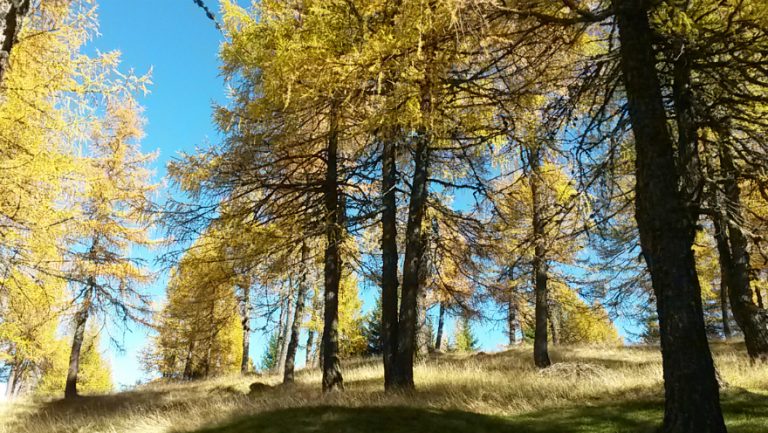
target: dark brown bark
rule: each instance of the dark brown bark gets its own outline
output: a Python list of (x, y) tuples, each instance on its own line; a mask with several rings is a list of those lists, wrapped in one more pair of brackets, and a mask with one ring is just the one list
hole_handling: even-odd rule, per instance
[(429, 150), (430, 134), (423, 128), (418, 134), (414, 158), (414, 170), (406, 230), (404, 267), (398, 330), (398, 339), (393, 386), (402, 389), (414, 389), (413, 372), (413, 365), (418, 324), (418, 296), (421, 289), (419, 285), (421, 279), (420, 268), (423, 257), (422, 250), (422, 224), (426, 208), (428, 188), (428, 178)]
[(339, 221), (343, 220), (339, 204), (338, 161), (339, 121), (339, 104), (334, 100), (331, 107), (329, 115), (329, 130), (326, 157), (327, 168), (324, 188), (325, 226), (327, 242), (325, 253), (324, 274), (324, 324), (322, 340), (322, 368), (323, 372), (322, 385), (323, 391), (343, 390), (343, 381), (338, 351), (338, 298), (342, 268), (340, 249), (340, 243), (342, 239), (342, 228)]
[(247, 286), (241, 287), (242, 292), (241, 301), (241, 323), (243, 332), (242, 345), (241, 370), (241, 374), (246, 375), (249, 370), (249, 362), (250, 330), (251, 332), (250, 323), (251, 310), (250, 299), (250, 287), (246, 285)]
[(30, 0), (7, 0), (10, 4), (10, 8), (3, 18), (3, 41), (0, 47), (0, 85), (5, 77), (13, 47), (18, 41), (18, 36), (20, 32), (22, 19), (28, 13), (30, 5)]
[(301, 273), (298, 285), (298, 289), (295, 308), (291, 326), (289, 342), (287, 348), (285, 365), (283, 379), (283, 383), (294, 383), (294, 373), (296, 352), (298, 348), (299, 336), (304, 314), (304, 306), (306, 294), (308, 290), (308, 277), (309, 267), (308, 260), (309, 248), (304, 241), (301, 248)]
[(685, 194), (677, 188), (681, 183), (675, 162), (674, 145), (668, 128), (660, 84), (655, 66), (656, 57), (652, 43), (653, 36), (645, 6), (647, 2), (640, 0), (614, 0), (620, 43), (620, 58), (630, 118), (635, 141), (636, 159), (636, 216), (642, 249), (651, 277), (656, 298), (660, 330), (665, 392), (664, 433), (726, 433), (720, 405), (718, 384), (705, 330), (700, 291), (692, 249), (696, 228), (697, 216), (685, 200)]
[(65, 399), (74, 398), (78, 396), (77, 387), (77, 382), (79, 370), (79, 364), (82, 346), (84, 339), (87, 321), (90, 313), (92, 294), (94, 282), (89, 280), (85, 295), (79, 310), (75, 315), (74, 320), (75, 325), (72, 345), (70, 355), (68, 372), (65, 387)]
[(534, 290), (535, 294), (535, 314), (534, 347), (533, 353), (535, 365), (540, 368), (545, 368), (551, 365), (548, 350), (548, 333), (547, 329), (548, 323), (548, 266), (546, 254), (546, 234), (544, 210), (545, 202), (540, 170), (541, 160), (541, 148), (536, 148), (529, 151), (530, 174), (528, 179), (530, 184), (532, 204), (532, 222), (534, 245), (534, 256), (532, 260)]
[(442, 340), (444, 325), (445, 309), (445, 305), (441, 302), (439, 305), (438, 317), (438, 321), (436, 333), (435, 346), (435, 351), (440, 351), (442, 348)]
[(676, 124), (678, 136), (677, 142), (678, 172), (681, 180), (683, 199), (689, 203), (696, 203), (700, 202), (701, 176), (701, 168), (698, 147), (698, 130), (694, 110), (694, 98), (691, 86), (691, 61), (689, 53), (689, 48), (684, 41), (675, 41), (675, 48), (676, 55), (673, 67), (673, 79), (672, 90)]
[[(730, 257), (730, 247), (725, 226), (722, 216), (718, 215), (713, 218), (714, 235), (718, 252), (720, 275), (720, 297), (721, 315), (724, 339), (731, 338), (732, 334), (730, 326), (730, 321), (728, 305), (728, 277)], [(718, 201), (712, 204), (715, 209), (718, 209)]]
[(729, 299), (734, 318), (743, 333), (748, 354), (753, 359), (768, 360), (768, 313), (763, 309), (757, 306), (753, 300), (753, 295), (750, 278), (750, 260), (748, 250), (748, 241), (740, 225), (743, 220), (741, 209), (741, 195), (736, 168), (728, 148), (721, 149), (720, 164), (724, 176), (724, 197), (727, 205), (728, 213), (721, 212), (728, 230), (728, 236), (730, 249), (729, 266), (727, 274)]
[(383, 355), (385, 389), (390, 390), (393, 385), (394, 364), (397, 351), (398, 319), (398, 267), (396, 187), (397, 183), (396, 146), (392, 137), (384, 137), (382, 141), (383, 148), (382, 153), (382, 282), (381, 304), (382, 310), (381, 322), (382, 320), (381, 332)]
[(429, 238), (427, 232), (422, 232), (422, 237), (420, 245), (422, 258), (419, 267), (419, 278), (417, 300), (417, 307), (416, 356), (421, 359), (427, 357), (430, 351), (431, 344), (429, 326), (427, 319), (427, 299), (426, 284), (428, 277), (429, 258), (428, 254)]
[[(398, 337), (393, 386), (402, 389), (414, 389), (413, 367), (418, 321), (418, 296), (421, 289), (419, 285), (422, 280), (421, 268), (424, 255), (422, 225), (426, 211), (429, 182), (430, 149), (432, 134), (427, 125), (427, 121), (423, 120), (424, 124), (416, 131), (414, 154), (414, 169), (412, 178), (405, 238), (405, 249), (398, 330)], [(432, 114), (432, 84), (428, 70), (420, 87), (420, 110), (425, 119)], [(425, 54), (428, 59), (432, 54)]]

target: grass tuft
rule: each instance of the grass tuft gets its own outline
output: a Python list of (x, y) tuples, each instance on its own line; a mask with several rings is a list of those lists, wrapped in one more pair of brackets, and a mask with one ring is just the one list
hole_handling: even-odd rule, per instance
[[(295, 386), (281, 387), (277, 377), (221, 377), (204, 381), (177, 383), (153, 383), (128, 392), (86, 397), (71, 402), (59, 400), (18, 401), (0, 406), (0, 432), (27, 433), (71, 432), (170, 433), (195, 432), (220, 433), (252, 432), (426, 432), (447, 433), (469, 431), (477, 432), (588, 433), (650, 433), (657, 429), (663, 413), (662, 371), (658, 349), (649, 347), (604, 348), (559, 346), (552, 351), (553, 366), (541, 372), (532, 366), (530, 347), (517, 347), (501, 353), (474, 355), (439, 355), (418, 364), (415, 373), (418, 390), (406, 395), (383, 393), (383, 370), (379, 359), (352, 360), (344, 363), (345, 392), (324, 395), (319, 391), (321, 374), (318, 370), (300, 371)], [(712, 343), (719, 373), (728, 386), (722, 392), (723, 408), (730, 433), (762, 433), (768, 431), (768, 368), (750, 363), (741, 344)], [(252, 382), (267, 384), (251, 391)]]

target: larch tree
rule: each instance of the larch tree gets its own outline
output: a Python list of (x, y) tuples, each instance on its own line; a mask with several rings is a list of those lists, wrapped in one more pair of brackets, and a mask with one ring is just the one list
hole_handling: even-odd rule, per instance
[[(93, 173), (92, 159), (84, 158), (78, 145), (95, 137), (87, 135), (101, 122), (108, 122), (103, 115), (104, 100), (116, 99), (147, 84), (147, 78), (115, 74), (120, 58), (115, 52), (90, 57), (81, 52), (84, 44), (97, 29), (94, 11), (84, 2), (13, 2), (13, 8), (3, 10), (5, 20), (15, 20), (15, 29), (6, 27), (5, 45), (14, 47), (3, 52), (3, 76), (0, 109), (0, 121), (3, 131), (0, 152), (4, 173), (0, 186), (0, 206), (3, 217), (0, 253), (4, 278), (0, 292), (0, 303), (4, 309), (2, 346), (7, 347), (16, 387), (33, 388), (44, 377), (56, 377), (49, 367), (58, 359), (56, 331), (72, 304), (64, 298), (65, 281), (71, 281), (82, 251), (73, 238), (88, 223), (79, 210)], [(21, 28), (21, 13), (28, 7), (23, 23)]]
[(116, 319), (146, 322), (148, 311), (148, 300), (141, 288), (153, 278), (140, 261), (131, 255), (132, 248), (149, 247), (153, 243), (149, 236), (151, 201), (151, 195), (155, 189), (146, 166), (154, 156), (142, 154), (139, 148), (139, 141), (143, 133), (139, 108), (133, 100), (127, 99), (109, 104), (104, 120), (95, 124), (86, 159), (87, 166), (83, 195), (78, 205), (78, 223), (73, 227), (71, 252), (72, 262), (66, 273), (72, 288), (72, 302), (76, 311), (73, 318), (74, 332), (65, 392), (67, 398), (76, 397), (80, 355), (89, 316), (101, 315), (103, 319)]

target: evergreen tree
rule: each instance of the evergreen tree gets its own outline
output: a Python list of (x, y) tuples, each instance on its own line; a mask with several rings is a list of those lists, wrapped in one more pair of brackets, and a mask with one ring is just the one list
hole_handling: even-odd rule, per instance
[(471, 328), (470, 319), (464, 315), (456, 322), (455, 340), (454, 346), (456, 351), (464, 353), (477, 351), (478, 346), (478, 342)]
[(366, 340), (366, 355), (381, 355), (383, 350), (381, 330), (382, 329), (381, 316), (381, 298), (377, 297), (375, 307), (365, 315), (363, 326), (363, 334)]
[(260, 365), (260, 369), (263, 371), (271, 371), (275, 369), (279, 360), (279, 348), (278, 333), (276, 332), (271, 334), (270, 338), (267, 344), (266, 350), (262, 358)]

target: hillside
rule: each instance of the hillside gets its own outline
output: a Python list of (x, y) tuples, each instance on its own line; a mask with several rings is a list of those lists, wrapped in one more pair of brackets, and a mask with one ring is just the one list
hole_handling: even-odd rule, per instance
[[(320, 391), (320, 371), (302, 370), (292, 388), (278, 387), (276, 377), (228, 377), (185, 383), (153, 383), (132, 391), (98, 396), (86, 396), (73, 401), (24, 401), (2, 407), (2, 432), (27, 433), (60, 432), (199, 432), (216, 433), (263, 432), (475, 432), (598, 433), (655, 431), (662, 419), (662, 372), (658, 348), (594, 348), (561, 346), (552, 351), (556, 365), (540, 372), (531, 365), (529, 346), (494, 354), (440, 355), (418, 365), (416, 370), (417, 390), (413, 395), (385, 395), (382, 390), (383, 372), (379, 359), (348, 361), (344, 366), (346, 392), (323, 396)], [(768, 367), (750, 364), (740, 344), (713, 344), (719, 373), (725, 384), (722, 392), (723, 408), (730, 433), (759, 433), (768, 431)], [(251, 382), (260, 382), (274, 387), (264, 387), (248, 395)]]

